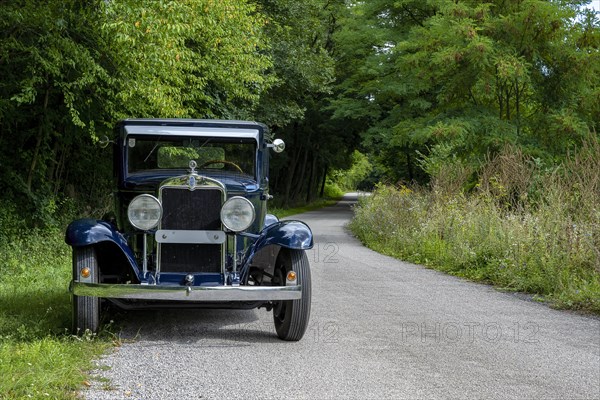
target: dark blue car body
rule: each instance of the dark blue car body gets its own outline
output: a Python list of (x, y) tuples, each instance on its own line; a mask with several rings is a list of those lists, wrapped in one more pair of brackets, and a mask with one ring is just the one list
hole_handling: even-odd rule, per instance
[[(116, 126), (112, 142), (115, 180), (114, 209), (102, 219), (83, 219), (72, 222), (66, 230), (66, 242), (73, 247), (73, 280), (71, 285), (74, 301), (74, 328), (97, 330), (99, 322), (100, 299), (106, 299), (124, 308), (171, 307), (186, 306), (232, 308), (278, 308), (281, 327), (285, 325), (285, 308), (310, 300), (310, 277), (304, 251), (313, 247), (312, 231), (302, 221), (281, 221), (267, 213), (267, 203), (270, 198), (268, 184), (269, 153), (274, 146), (267, 138), (267, 128), (261, 123), (243, 121), (172, 119), (130, 119), (122, 121)], [(234, 223), (252, 214), (254, 218), (246, 229), (235, 231), (227, 227), (227, 222)], [(137, 217), (159, 222), (150, 229), (139, 229), (134, 226)], [(148, 206), (132, 207), (131, 202), (141, 196)], [(278, 335), (285, 340), (297, 340), (303, 335), (282, 334)], [(223, 206), (233, 198), (233, 211), (224, 211)], [(203, 161), (185, 158), (191, 155), (196, 158), (209, 157)]]

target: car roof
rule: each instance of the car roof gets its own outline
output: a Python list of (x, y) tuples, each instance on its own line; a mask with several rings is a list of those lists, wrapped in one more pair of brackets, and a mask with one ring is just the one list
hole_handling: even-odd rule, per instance
[(260, 143), (261, 133), (267, 130), (266, 125), (251, 121), (219, 120), (189, 119), (126, 119), (119, 122), (118, 126), (122, 126), (125, 134), (173, 136), (208, 136), (228, 138), (251, 138)]

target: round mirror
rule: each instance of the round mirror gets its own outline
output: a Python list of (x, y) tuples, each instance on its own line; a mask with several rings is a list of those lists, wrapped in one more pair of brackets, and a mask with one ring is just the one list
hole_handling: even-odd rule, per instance
[(279, 139), (275, 139), (273, 142), (273, 149), (276, 153), (280, 153), (284, 151), (285, 147), (285, 144), (283, 140)]
[(100, 138), (99, 139), (98, 143), (101, 148), (106, 148), (111, 142), (112, 141), (108, 138), (109, 137), (105, 135)]

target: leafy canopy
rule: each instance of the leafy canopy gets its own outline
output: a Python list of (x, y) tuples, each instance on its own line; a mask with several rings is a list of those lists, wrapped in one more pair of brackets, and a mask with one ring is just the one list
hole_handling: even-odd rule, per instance
[(415, 157), (443, 157), (438, 160), (442, 164), (446, 157), (455, 157), (475, 165), (488, 151), (496, 151), (506, 142), (519, 144), (533, 154), (549, 161), (562, 157), (598, 124), (600, 66), (598, 33), (599, 21), (595, 13), (580, 11), (581, 0), (458, 1), (448, 0), (376, 0), (350, 4), (351, 13), (337, 36), (341, 51), (340, 72), (343, 78), (337, 87), (338, 95), (332, 104), (335, 117), (365, 121), (364, 138), (366, 147), (372, 149), (376, 160), (396, 179), (417, 178), (412, 169)]

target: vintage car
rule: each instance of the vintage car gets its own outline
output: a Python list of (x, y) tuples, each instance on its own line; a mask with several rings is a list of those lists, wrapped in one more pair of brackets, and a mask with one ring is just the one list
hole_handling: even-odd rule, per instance
[(101, 301), (109, 301), (124, 309), (193, 307), (250, 309), (263, 307), (273, 312), (276, 334), (283, 340), (296, 341), (301, 339), (308, 325), (311, 302), (311, 279), (309, 263), (305, 251), (313, 246), (312, 232), (304, 222), (289, 220), (281, 221), (267, 213), (267, 203), (272, 197), (268, 190), (269, 151), (281, 152), (285, 146), (282, 140), (270, 140), (266, 126), (257, 122), (213, 120), (167, 119), (126, 119), (117, 124), (113, 140), (104, 139), (113, 146), (115, 188), (114, 197), (114, 212), (106, 214), (102, 220), (84, 219), (74, 221), (67, 228), (66, 241), (73, 249), (73, 279), (70, 286), (73, 302), (73, 330), (78, 333), (98, 331), (101, 323)]

